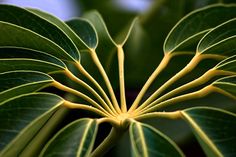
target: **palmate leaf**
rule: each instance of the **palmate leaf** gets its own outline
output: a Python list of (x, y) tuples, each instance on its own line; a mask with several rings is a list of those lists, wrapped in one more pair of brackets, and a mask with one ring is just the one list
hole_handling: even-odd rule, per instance
[(224, 22), (236, 17), (236, 6), (234, 5), (226, 5), (218, 4), (196, 10), (186, 16), (173, 27), (166, 39), (164, 45), (164, 52), (167, 53), (171, 53), (175, 51), (187, 51), (194, 46), (194, 49), (190, 49), (191, 51), (195, 51), (195, 47), (200, 39), (211, 29), (219, 25)]
[(43, 88), (47, 87), (51, 82), (52, 84), (53, 80), (50, 76), (40, 72), (30, 71), (7, 71), (9, 72), (1, 73), (0, 74), (0, 83), (1, 81), (0, 88), (0, 103), (5, 101), (16, 96), (28, 93), (31, 93)]
[(212, 83), (214, 84), (211, 84), (215, 87), (216, 87), (226, 92), (232, 96), (234, 98), (236, 98), (236, 89), (235, 91), (236, 85), (236, 77), (235, 75), (233, 76), (224, 77), (220, 79), (219, 79)]
[(141, 122), (132, 122), (129, 129), (130, 136), (132, 147), (132, 156), (137, 157), (162, 157), (167, 156), (180, 157), (184, 156), (183, 154), (176, 144), (166, 136), (154, 128), (148, 125), (140, 123)]
[(230, 56), (233, 52), (233, 55), (236, 49), (235, 43), (236, 41), (236, 31), (235, 27), (236, 23), (236, 19), (235, 18), (233, 19), (228, 21), (216, 27), (210, 31), (203, 37), (199, 43), (197, 48), (197, 52), (205, 54), (216, 54)]
[(228, 157), (232, 157), (236, 155), (236, 133), (235, 135), (236, 127), (236, 115), (232, 113), (219, 109), (212, 108), (208, 107), (196, 107), (194, 108), (187, 109), (183, 111), (181, 111), (181, 112), (184, 119), (189, 124), (193, 131), (193, 132), (207, 156), (212, 157), (221, 156)]
[[(62, 107), (63, 99), (57, 96), (45, 93), (25, 94), (37, 91), (50, 84), (53, 80), (48, 74), (60, 72), (67, 70), (63, 61), (80, 61), (80, 56), (78, 50), (85, 51), (83, 50), (95, 49), (103, 65), (106, 69), (115, 72), (116, 56), (117, 46), (125, 44), (126, 40), (133, 41), (128, 35), (137, 33), (133, 28), (140, 27), (138, 19), (120, 33), (115, 40), (112, 39), (101, 16), (95, 12), (91, 12), (83, 16), (89, 20), (81, 19), (73, 19), (65, 23), (50, 14), (34, 9), (23, 9), (3, 4), (0, 8), (0, 31), (1, 35), (0, 40), (0, 81), (4, 83), (0, 87), (0, 139), (8, 133), (1, 148), (0, 156), (38, 156), (41, 151), (41, 156), (90, 156), (94, 143), (98, 125), (96, 120), (89, 118), (77, 120), (71, 123), (67, 121), (61, 125), (67, 125), (53, 137), (45, 134), (52, 133), (50, 120)], [(227, 37), (233, 36), (233, 31), (218, 37), (216, 32), (210, 30), (220, 28), (219, 24), (228, 20), (235, 16), (235, 6), (214, 5), (191, 14), (180, 23), (181, 29), (174, 33), (174, 38), (170, 37), (172, 41), (167, 41), (174, 47), (167, 47), (170, 51), (164, 53), (170, 53), (175, 51), (184, 50), (188, 51), (191, 46), (197, 44), (204, 34), (210, 31), (204, 38), (207, 39), (212, 32), (216, 36), (206, 47), (210, 47)], [(167, 137), (157, 130), (147, 125), (137, 122), (132, 122), (130, 126), (130, 131), (133, 156), (184, 156), (178, 147)], [(235, 83), (229, 79), (224, 78), (213, 83), (213, 86), (223, 90), (232, 95), (235, 95), (234, 89)], [(217, 68), (221, 70), (230, 70), (234, 63), (234, 59), (231, 58), (218, 64)], [(83, 53), (85, 57), (81, 59), (86, 65), (85, 69), (90, 68), (92, 62), (87, 61), (86, 55), (90, 53)], [(62, 89), (73, 91), (83, 92), (83, 90), (72, 85), (70, 89), (63, 85)], [(81, 107), (93, 109), (88, 106), (78, 104), (78, 109)], [(203, 23), (196, 24), (196, 20), (203, 18)], [(230, 84), (230, 88), (228, 87), (217, 86), (221, 83), (225, 85)], [(92, 73), (88, 70), (91, 75), (99, 70), (92, 69)], [(136, 57), (135, 51), (125, 51), (128, 53), (134, 53)], [(2, 93), (8, 96), (1, 99)], [(190, 110), (181, 111), (183, 115)], [(139, 63), (140, 67), (145, 67), (145, 65)], [(1, 127), (5, 132), (1, 135)], [(177, 10), (181, 10), (182, 3)], [(142, 52), (149, 52), (151, 48)], [(137, 57), (131, 58), (136, 61)], [(41, 141), (42, 137), (44, 138), (44, 142)], [(232, 23), (230, 28), (234, 28)], [(10, 78), (9, 83), (6, 78)], [(117, 81), (112, 78), (112, 82)], [(198, 14), (194, 17), (193, 18), (193, 14)], [(42, 146), (45, 146), (42, 152)], [(194, 28), (193, 32), (190, 28)], [(150, 57), (150, 53), (146, 55)], [(71, 65), (67, 62), (67, 66)], [(76, 108), (76, 104), (72, 103)], [(140, 41), (145, 40), (141, 38)]]
[(38, 132), (41, 128), (48, 120), (59, 108), (62, 103), (63, 103), (63, 99), (55, 95), (47, 93), (37, 93), (31, 94), (21, 95), (13, 98), (0, 104), (0, 140), (1, 138), (0, 145), (0, 156), (8, 157), (13, 156), (18, 156), (24, 148), (33, 137), (35, 137)]
[[(54, 47), (53, 45), (52, 48), (60, 46), (63, 50), (57, 50), (58, 52), (56, 53), (61, 53), (65, 55), (65, 57), (70, 57), (65, 59), (73, 58), (75, 60), (79, 60), (79, 53), (73, 42), (71, 40), (63, 31), (56, 26), (44, 19), (29, 11), (25, 9), (9, 5), (0, 5), (0, 21), (13, 24), (25, 29), (30, 30), (35, 33), (46, 38), (54, 43)], [(5, 42), (7, 41), (6, 36), (7, 38), (7, 33), (13, 31), (13, 30), (5, 26), (1, 26), (5, 29), (3, 29), (4, 35), (1, 31), (2, 36), (4, 36)], [(33, 35), (28, 32), (23, 32), (27, 34), (27, 35), (23, 36), (19, 39), (18, 40), (16, 34), (14, 34), (15, 41), (20, 40), (26, 40), (23, 38), (27, 38), (27, 36), (31, 35)], [(32, 40), (32, 41), (37, 43), (37, 45), (41, 45), (39, 43), (39, 39), (37, 40)], [(45, 52), (52, 53), (47, 51), (51, 49), (48, 49), (43, 49)], [(19, 33), (20, 30), (16, 31)], [(14, 40), (11, 43), (13, 44)], [(40, 47), (43, 48), (43, 45)], [(22, 31), (21, 29), (21, 33), (23, 33)], [(13, 36), (9, 36), (9, 38), (11, 37)], [(29, 44), (29, 40), (27, 40), (28, 42)], [(1, 44), (1, 46), (5, 46), (3, 45)], [(33, 47), (28, 47), (31, 48)], [(37, 46), (36, 49), (37, 51)]]
[(87, 157), (91, 153), (92, 149), (95, 139), (97, 131), (98, 124), (97, 124), (96, 120), (85, 118), (84, 119), (80, 119), (69, 124), (64, 128), (57, 133), (49, 142), (45, 147), (40, 156), (43, 157), (49, 157), (53, 156), (62, 157)]

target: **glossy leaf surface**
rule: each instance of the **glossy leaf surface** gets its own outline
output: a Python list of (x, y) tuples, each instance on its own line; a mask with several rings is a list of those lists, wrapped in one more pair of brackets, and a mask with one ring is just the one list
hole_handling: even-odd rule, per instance
[(41, 51), (46, 52), (60, 59), (70, 61), (74, 61), (74, 58), (66, 52), (60, 47), (56, 44), (50, 40), (34, 32), (19, 26), (12, 24), (0, 21), (0, 35), (1, 33), (0, 40), (0, 47), (15, 47), (26, 48)]
[(166, 136), (157, 130), (152, 127), (148, 125), (137, 122), (132, 122), (129, 129), (131, 142), (132, 146), (132, 155), (135, 157), (158, 157), (171, 156), (180, 157), (184, 156), (182, 152), (180, 150), (177, 145)]
[(44, 52), (32, 50), (30, 49), (25, 49), (19, 48), (9, 47), (7, 48), (0, 48), (0, 58), (3, 59), (18, 59), (22, 58), (23, 60), (27, 58), (29, 59), (33, 59), (46, 62), (49, 63), (59, 66), (63, 68), (66, 68), (66, 65), (59, 59), (55, 57)]
[(1, 65), (0, 71), (1, 73), (4, 72), (18, 70), (25, 70), (40, 71), (46, 73), (53, 73), (60, 72), (64, 70), (64, 67), (59, 66), (54, 64), (39, 60), (29, 59), (13, 58), (9, 58), (11, 59), (0, 59), (0, 67)]
[(25, 9), (9, 5), (0, 5), (0, 21), (2, 21), (16, 25), (25, 28), (34, 32), (50, 40), (58, 45), (66, 51), (73, 59), (78, 60), (79, 60), (79, 53), (72, 41), (66, 36), (62, 30), (61, 30), (56, 26), (44, 19), (40, 17)]
[(232, 113), (222, 110), (213, 108), (203, 107), (197, 107), (189, 109), (182, 111), (182, 113), (183, 117), (193, 130), (194, 134), (201, 145), (207, 156), (212, 157), (219, 156), (232, 157), (236, 155), (236, 148), (233, 146), (236, 145), (236, 137), (235, 133), (236, 129), (236, 115)]
[(41, 157), (50, 157), (55, 155), (58, 157), (65, 157), (63, 156), (72, 157), (88, 157), (91, 151), (95, 140), (97, 129), (97, 122), (94, 120), (86, 118), (72, 122), (55, 135), (51, 140), (46, 146), (41, 155)]
[(9, 71), (11, 72), (0, 73), (0, 83), (1, 81), (0, 88), (0, 102), (2, 102), (8, 99), (22, 94), (31, 93), (43, 88), (47, 86), (51, 83), (53, 82), (53, 80), (50, 76), (43, 73), (31, 71)]
[(213, 5), (208, 7), (202, 8), (191, 13), (186, 16), (176, 24), (176, 25), (171, 31), (167, 37), (164, 46), (164, 52), (166, 53), (170, 53), (174, 51), (180, 51), (184, 50), (185, 47), (191, 47), (191, 45), (195, 45), (196, 46), (198, 41), (202, 38), (201, 37), (211, 29), (219, 25), (224, 22), (236, 17), (236, 6), (234, 5), (225, 5), (220, 4), (216, 5)]
[(55, 25), (61, 29), (73, 42), (77, 47), (77, 49), (81, 50), (86, 49), (88, 48), (78, 35), (76, 35), (76, 33), (72, 30), (70, 28), (67, 24), (56, 17), (50, 14), (40, 10), (31, 8), (27, 8), (28, 11), (29, 9), (29, 11), (34, 13), (35, 14), (36, 14), (49, 22), (53, 23)]
[(80, 18), (76, 18), (68, 21), (66, 21), (66, 23), (81, 39), (86, 45), (88, 47), (94, 49), (97, 47), (98, 42), (97, 35), (93, 27), (87, 20)]
[(236, 55), (229, 57), (219, 63), (214, 67), (217, 69), (226, 71), (235, 72), (236, 72)]
[(236, 89), (235, 91), (236, 85), (236, 77), (235, 75), (233, 76), (223, 77), (223, 78), (216, 80), (213, 84), (213, 86), (217, 87), (225, 91), (230, 94), (234, 97), (236, 98)]
[(1, 140), (0, 145), (0, 156), (19, 156), (20, 153), (32, 138), (36, 135), (39, 130), (63, 102), (61, 98), (55, 95), (46, 93), (36, 93), (34, 94), (22, 95), (10, 100), (0, 104), (0, 136)]
[(198, 47), (197, 48), (197, 52), (205, 54), (214, 54), (221, 55), (230, 56), (235, 54), (236, 47), (234, 43), (235, 43), (236, 39), (236, 31), (235, 27), (236, 23), (236, 19), (232, 19), (220, 25), (209, 32), (205, 35), (199, 43)]

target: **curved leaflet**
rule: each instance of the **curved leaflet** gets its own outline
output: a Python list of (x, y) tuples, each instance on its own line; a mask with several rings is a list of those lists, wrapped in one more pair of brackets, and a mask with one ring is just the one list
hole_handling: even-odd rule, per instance
[(187, 109), (181, 112), (185, 121), (189, 124), (192, 129), (195, 136), (202, 147), (207, 156), (213, 157), (214, 156), (219, 156), (232, 157), (236, 155), (236, 149), (232, 146), (236, 145), (236, 137), (235, 133), (236, 127), (236, 115), (232, 113), (219, 109), (212, 108), (208, 107), (195, 107), (193, 108)]
[(43, 157), (49, 157), (53, 155), (53, 154), (57, 154), (57, 157), (65, 157), (63, 156), (72, 157), (87, 157), (91, 153), (97, 131), (98, 124), (97, 124), (96, 120), (85, 118), (83, 119), (77, 120), (71, 123), (58, 132), (45, 147), (40, 156)]
[(37, 93), (33, 94), (21, 95), (10, 100), (0, 104), (0, 136), (1, 140), (0, 145), (0, 156), (19, 156), (21, 152), (28, 143), (38, 132), (41, 128), (53, 114), (63, 102), (61, 98), (55, 95), (47, 93)]

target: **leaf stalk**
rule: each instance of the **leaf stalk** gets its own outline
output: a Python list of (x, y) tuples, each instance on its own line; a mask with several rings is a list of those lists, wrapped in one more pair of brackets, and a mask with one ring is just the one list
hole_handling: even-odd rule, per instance
[(116, 111), (119, 113), (121, 113), (120, 107), (119, 107), (115, 94), (109, 79), (100, 61), (99, 60), (99, 59), (94, 49), (90, 49), (90, 54), (94, 62), (101, 74), (103, 78), (108, 89), (109, 93), (111, 97), (112, 102)]
[(87, 78), (92, 82), (102, 95), (107, 103), (108, 103), (109, 106), (114, 113), (118, 114), (118, 113), (114, 108), (111, 102), (106, 93), (96, 80), (87, 72), (79, 62), (78, 62), (75, 64), (79, 71)]
[(117, 114), (113, 112), (106, 103), (100, 96), (96, 91), (83, 81), (78, 78), (72, 73), (67, 69), (66, 68), (65, 73), (71, 80), (72, 80), (76, 82), (80, 85), (84, 87), (86, 89), (92, 93), (90, 94), (93, 94), (99, 101), (106, 110), (110, 113), (114, 115)]
[(133, 103), (128, 112), (130, 113), (134, 111), (138, 106), (143, 97), (150, 86), (156, 78), (164, 69), (167, 65), (172, 57), (172, 55), (170, 54), (165, 54), (165, 55), (162, 60), (158, 66), (152, 74), (148, 79), (141, 90), (136, 98)]
[(124, 70), (124, 52), (122, 46), (119, 46), (118, 44), (117, 49), (118, 49), (117, 52), (118, 58), (119, 74), (119, 79), (120, 91), (120, 95), (121, 111), (124, 113), (128, 112), (127, 111), (126, 99), (125, 90), (125, 85)]

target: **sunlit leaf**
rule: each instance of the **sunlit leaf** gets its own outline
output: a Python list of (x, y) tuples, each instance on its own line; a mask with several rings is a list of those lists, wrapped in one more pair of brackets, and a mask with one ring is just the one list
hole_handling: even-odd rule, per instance
[(57, 157), (66, 157), (64, 156), (71, 157), (87, 157), (91, 153), (92, 149), (95, 139), (97, 131), (97, 127), (98, 127), (96, 120), (85, 118), (73, 122), (68, 125), (57, 133), (46, 146), (40, 156), (43, 157), (50, 157), (56, 154)]
[(137, 157), (155, 157), (168, 156), (179, 157), (184, 156), (183, 154), (176, 144), (172, 141), (166, 136), (154, 128), (148, 125), (137, 122), (132, 122), (129, 129), (131, 142), (132, 146), (132, 156)]
[[(0, 5), (0, 21), (2, 21), (16, 25), (30, 30), (50, 40), (58, 45), (66, 51), (67, 55), (70, 55), (73, 59), (78, 60), (79, 60), (79, 53), (75, 46), (71, 40), (71, 39), (66, 36), (62, 30), (61, 30), (56, 26), (44, 19), (40, 17), (25, 9), (14, 6), (8, 5)], [(10, 28), (4, 28), (4, 26), (2, 26), (4, 30), (8, 29)], [(8, 35), (3, 35), (1, 31), (1, 34), (5, 37)], [(33, 41), (38, 43), (40, 41)], [(25, 38), (27, 38), (26, 35)], [(13, 30), (8, 30), (11, 31)], [(58, 53), (60, 52), (59, 50)]]
[(196, 46), (198, 41), (202, 38), (201, 37), (211, 29), (215, 27), (224, 22), (236, 17), (236, 6), (234, 5), (226, 5), (218, 4), (216, 5), (208, 6), (204, 8), (202, 8), (192, 12), (179, 21), (171, 31), (167, 37), (165, 41), (164, 48), (164, 52), (167, 53), (171, 53), (174, 51), (187, 51), (183, 48), (187, 47), (191, 47), (191, 45), (195, 45)]
[(38, 93), (34, 94), (22, 95), (10, 100), (0, 104), (0, 140), (1, 138), (0, 145), (0, 156), (19, 156), (20, 153), (28, 143), (38, 132), (41, 128), (53, 114), (63, 102), (61, 98), (55, 95), (46, 93)]
[(43, 73), (31, 71), (8, 71), (10, 72), (0, 73), (0, 83), (1, 81), (0, 88), (0, 103), (8, 99), (22, 94), (31, 93), (43, 88), (47, 86), (51, 83), (53, 82), (53, 80), (50, 76)]
[(235, 135), (236, 127), (236, 115), (232, 113), (223, 110), (207, 107), (194, 107), (196, 108), (191, 108), (180, 112), (182, 113), (184, 119), (191, 127), (197, 139), (207, 156), (212, 157), (219, 156), (232, 157), (236, 155), (236, 148), (234, 147), (236, 144), (236, 133)]

